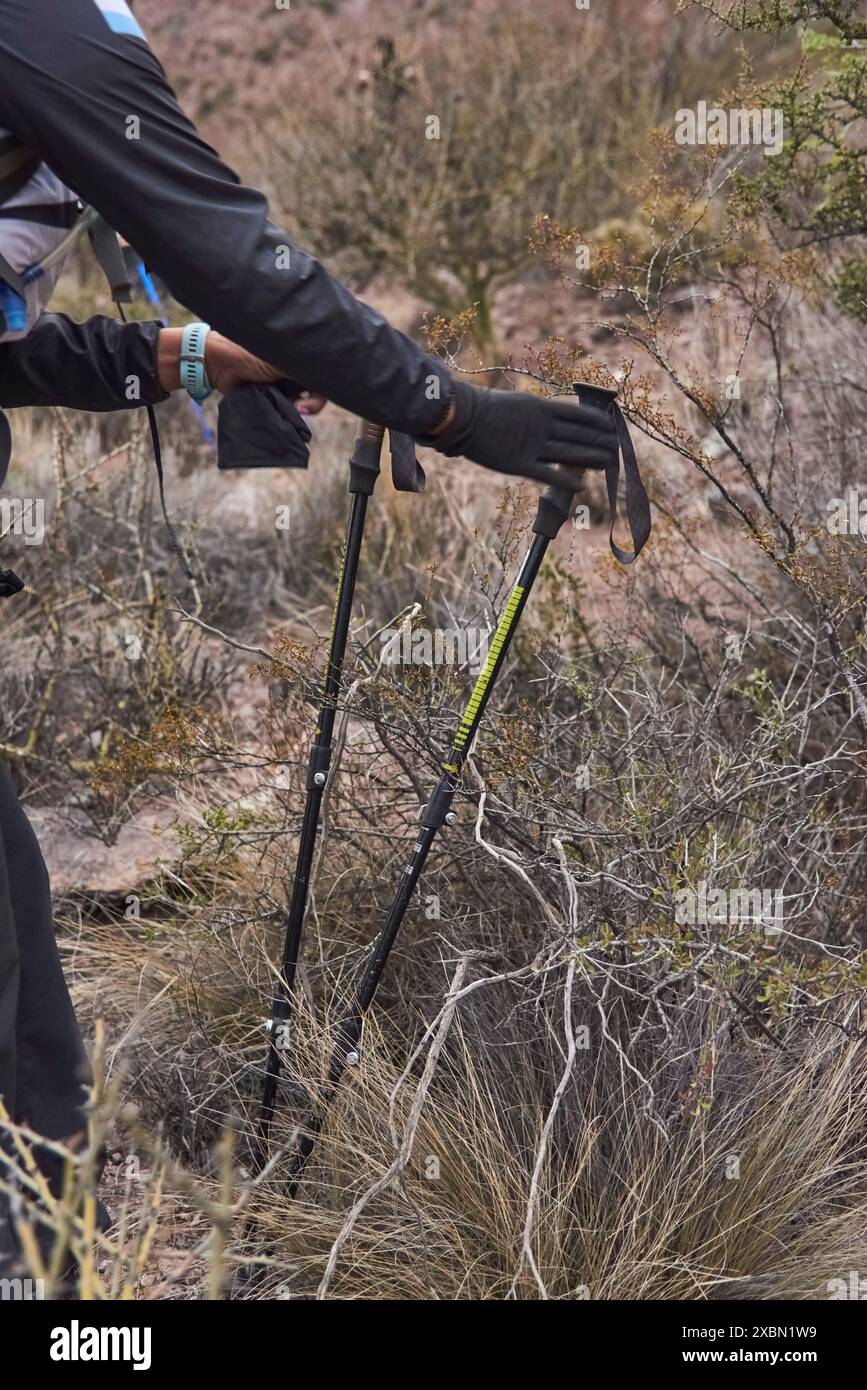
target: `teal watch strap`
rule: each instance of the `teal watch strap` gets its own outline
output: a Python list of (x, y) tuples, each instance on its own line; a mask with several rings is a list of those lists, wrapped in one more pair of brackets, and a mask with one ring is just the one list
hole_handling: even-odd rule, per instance
[(213, 393), (205, 371), (205, 344), (211, 326), (202, 322), (185, 325), (182, 332), (180, 359), (180, 378), (181, 384), (195, 401), (202, 402)]

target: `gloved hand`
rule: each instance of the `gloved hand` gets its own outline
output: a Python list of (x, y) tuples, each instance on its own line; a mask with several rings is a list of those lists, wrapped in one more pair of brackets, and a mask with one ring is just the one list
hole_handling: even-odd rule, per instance
[[(623, 565), (634, 562), (650, 535), (651, 521), (649, 504), (625, 418), (617, 402), (617, 390), (579, 383), (572, 386), (579, 403), (557, 399), (542, 399), (522, 393), (484, 390), (456, 381), (452, 412), (437, 434), (419, 439), (449, 456), (459, 454), (496, 471), (542, 481), (563, 492), (580, 490), (582, 469), (604, 470), (610, 515), (609, 543), (613, 554)], [(622, 455), (625, 478), (626, 517), (634, 545), (632, 552), (622, 548), (614, 541)]]
[(457, 380), (451, 414), (446, 425), (435, 434), (422, 437), (417, 441), (449, 456), (461, 455), (484, 467), (565, 488), (580, 486), (580, 479), (552, 466), (558, 464), (574, 469), (609, 470), (617, 466), (619, 445), (616, 417), (609, 407), (618, 394), (605, 388), (579, 386), (579, 401), (556, 398), (543, 399), (523, 392), (479, 389)]

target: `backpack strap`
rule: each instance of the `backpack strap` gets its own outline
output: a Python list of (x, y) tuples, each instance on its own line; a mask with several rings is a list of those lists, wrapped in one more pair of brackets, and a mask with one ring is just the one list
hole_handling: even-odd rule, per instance
[(116, 233), (101, 216), (96, 216), (88, 228), (88, 234), (96, 256), (109, 284), (114, 303), (131, 303), (133, 286)]

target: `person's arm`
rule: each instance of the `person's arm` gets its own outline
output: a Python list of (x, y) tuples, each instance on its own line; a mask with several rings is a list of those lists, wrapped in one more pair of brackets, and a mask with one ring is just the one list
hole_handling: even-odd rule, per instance
[[(154, 321), (124, 323), (106, 316), (95, 316), (81, 324), (62, 314), (44, 314), (26, 337), (0, 344), (0, 407), (45, 406), (53, 405), (101, 413), (158, 403), (180, 388), (181, 328), (166, 327)], [(280, 373), (214, 331), (206, 337), (205, 368), (209, 383), (219, 392), (229, 392), (243, 383), (272, 383), (280, 379)], [(299, 400), (301, 413), (316, 413), (323, 402)]]
[(220, 332), (290, 377), (363, 417), (416, 435), (432, 434), (444, 420), (452, 397), (452, 382), (446, 368), (359, 300), (269, 220), (265, 196), (243, 185), (199, 135), (181, 109), (161, 67), (144, 40), (113, 31), (95, 0), (29, 0), (28, 6), (0, 4), (0, 121), (34, 149), (85, 202), (95, 207), (166, 282), (177, 299)]
[(79, 324), (63, 314), (44, 314), (26, 337), (0, 344), (0, 407), (43, 406), (56, 405), (81, 410), (102, 412), (133, 408), (163, 401), (168, 394), (158, 379), (158, 353), (162, 327), (159, 322), (131, 322), (126, 324), (100, 315)]

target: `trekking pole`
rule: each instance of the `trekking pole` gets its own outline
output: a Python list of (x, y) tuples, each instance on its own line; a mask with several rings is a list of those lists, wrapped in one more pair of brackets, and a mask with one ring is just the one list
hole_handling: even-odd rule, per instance
[(451, 807), (456, 788), (489, 699), (549, 545), (569, 517), (576, 495), (575, 490), (549, 487), (541, 495), (532, 529), (534, 536), (496, 630), (483, 669), (478, 678), (442, 768), (442, 776), (420, 816), (420, 830), (382, 930), (356, 987), (352, 1011), (339, 1023), (318, 1114), (310, 1118), (293, 1155), (287, 1176), (287, 1194), (294, 1199), (307, 1161), (312, 1152), (345, 1070), (359, 1063), (363, 1017), (369, 1009), (435, 837), (441, 827), (455, 820)]
[(306, 784), (307, 794), (285, 937), (282, 964), (266, 1029), (269, 1040), (263, 1089), (258, 1117), (254, 1161), (257, 1172), (265, 1165), (277, 1093), (292, 1012), (292, 993), (296, 975), (309, 890), (312, 864), (323, 796), (328, 780), (334, 727), (368, 501), (379, 477), (384, 428), (364, 421), (360, 428), (350, 463), (349, 491), (352, 499), (335, 602), (320, 711), (308, 763)]

